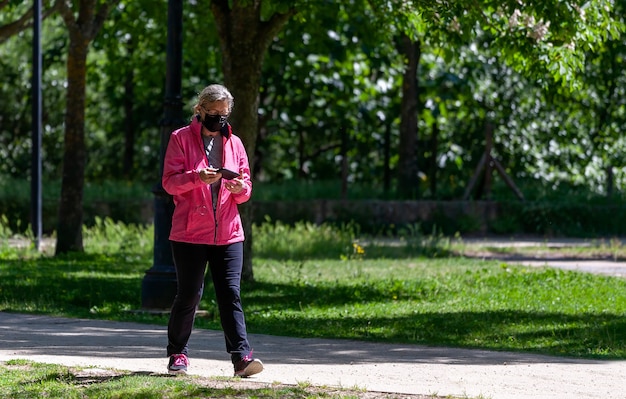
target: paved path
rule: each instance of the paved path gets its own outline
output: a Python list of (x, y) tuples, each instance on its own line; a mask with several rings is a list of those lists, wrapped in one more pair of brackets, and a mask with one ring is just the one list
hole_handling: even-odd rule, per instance
[[(369, 391), (476, 398), (511, 399), (533, 398), (569, 399), (576, 398), (626, 399), (626, 361), (600, 361), (569, 359), (529, 354), (443, 348), (408, 345), (379, 344), (350, 341), (315, 339), (300, 339), (262, 335), (251, 335), (250, 340), (257, 349), (256, 355), (264, 361), (267, 370), (249, 380), (270, 385), (276, 382), (291, 384), (304, 383), (321, 386), (365, 389)], [(164, 373), (166, 364), (164, 349), (166, 342), (166, 327), (144, 324), (61, 318), (0, 312), (0, 361), (23, 359), (74, 366), (91, 366), (141, 372)], [(224, 350), (223, 336), (220, 331), (195, 330), (191, 338), (190, 373), (202, 376), (232, 376), (232, 367)]]
[[(503, 261), (513, 264), (517, 264), (536, 267), (549, 267), (600, 274), (618, 277), (626, 277), (626, 262), (621, 262), (604, 259), (587, 259), (563, 258), (539, 259), (535, 257), (527, 257), (520, 255), (501, 254), (489, 256), (488, 258), (497, 259), (504, 257)], [(586, 247), (592, 245), (593, 240), (587, 239), (568, 238), (556, 239), (526, 238), (476, 238), (474, 239), (463, 239), (462, 242), (470, 247), (477, 246), (488, 248), (513, 248), (534, 247), (538, 248), (547, 247), (551, 249), (569, 247)], [(622, 245), (626, 245), (626, 239), (623, 238), (618, 240)]]

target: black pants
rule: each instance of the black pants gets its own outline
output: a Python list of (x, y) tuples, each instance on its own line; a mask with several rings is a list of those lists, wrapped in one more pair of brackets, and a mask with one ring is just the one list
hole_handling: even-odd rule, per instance
[(177, 293), (171, 311), (168, 327), (168, 338), (167, 355), (182, 353), (187, 355), (188, 349), (188, 344), (195, 318), (195, 314), (203, 293), (205, 272), (208, 263), (214, 286), (220, 315), (221, 324), (224, 332), (227, 352), (231, 354), (231, 359), (234, 363), (240, 360), (251, 352), (247, 337), (244, 313), (242, 308), (240, 296), (240, 285), (243, 262), (243, 242), (220, 246), (175, 242), (171, 242), (173, 258), (177, 275)]

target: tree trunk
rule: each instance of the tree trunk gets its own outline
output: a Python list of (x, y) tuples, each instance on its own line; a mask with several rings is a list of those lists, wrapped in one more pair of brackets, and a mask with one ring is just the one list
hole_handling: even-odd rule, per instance
[[(134, 68), (128, 64), (125, 76), (124, 92), (125, 92), (123, 103), (124, 113), (124, 130), (125, 134), (123, 160), (123, 169), (122, 173), (125, 178), (129, 178), (133, 175), (134, 157), (135, 134), (134, 115)], [(134, 52), (134, 45), (132, 39), (127, 45), (127, 49), (131, 59)]]
[(438, 146), (439, 132), (438, 123), (435, 121), (432, 128), (432, 132), (429, 145), (430, 149), (430, 156), (428, 162), (428, 172), (429, 178), (430, 194), (433, 199), (436, 198), (437, 184), (437, 174), (438, 166), (437, 162), (438, 150)]
[(415, 198), (418, 194), (418, 171), (416, 158), (418, 127), (417, 128), (418, 98), (419, 93), (417, 72), (421, 55), (421, 45), (419, 41), (415, 42), (411, 40), (408, 36), (402, 35), (399, 50), (406, 58), (406, 67), (403, 75), (401, 109), (401, 121), (400, 125), (398, 173), (397, 189), (398, 195), (402, 198)]
[(383, 191), (386, 199), (388, 198), (391, 185), (391, 170), (390, 166), (391, 152), (391, 122), (385, 121), (385, 136), (383, 150), (384, 167), (383, 180)]
[(72, 40), (68, 51), (67, 68), (68, 84), (66, 96), (65, 130), (64, 139), (64, 153), (62, 171), (62, 180), (61, 195), (58, 216), (56, 254), (64, 253), (72, 251), (83, 251), (82, 235), (84, 174), (86, 154), (84, 135), (85, 103), (86, 73), (86, 62), (89, 43), (76, 39)]
[[(246, 30), (259, 25), (260, 21), (254, 18), (255, 11), (252, 7), (248, 7), (231, 14), (229, 41), (221, 40), (223, 61), (222, 66), (225, 86), (229, 88), (235, 99), (235, 105), (231, 119), (234, 131), (243, 140), (248, 156), (253, 157), (256, 149), (256, 139), (258, 132), (258, 116), (259, 94), (262, 70), (262, 61), (265, 49), (261, 47), (252, 34), (246, 34)], [(246, 238), (244, 245), (244, 263), (242, 278), (246, 281), (254, 280), (252, 262), (252, 226), (254, 217), (252, 204), (250, 202), (240, 206), (244, 231)], [(254, 164), (251, 158), (249, 167), (253, 168)], [(239, 39), (234, 41), (233, 37)]]
[(66, 104), (61, 196), (58, 213), (57, 239), (55, 253), (60, 254), (75, 251), (84, 252), (82, 236), (83, 212), (83, 195), (86, 152), (85, 139), (85, 124), (86, 62), (90, 43), (101, 28), (108, 14), (110, 7), (114, 7), (120, 0), (112, 0), (102, 3), (95, 0), (82, 0), (79, 4), (77, 13), (72, 8), (72, 3), (61, 1), (55, 2), (69, 32), (69, 44), (67, 64), (67, 71), (68, 83), (66, 95)]
[[(242, 138), (250, 163), (250, 168), (254, 167), (253, 157), (255, 153), (258, 133), (258, 111), (263, 59), (266, 52), (275, 35), (279, 32), (291, 16), (295, 14), (295, 8), (283, 14), (275, 14), (268, 19), (261, 20), (261, 1), (241, 2), (232, 2), (232, 9), (228, 0), (212, 0), (211, 9), (216, 21), (222, 56), (222, 69), (224, 76), (224, 84), (232, 93), (235, 99), (235, 106), (230, 120), (236, 135)], [(252, 254), (252, 226), (253, 220), (252, 203), (250, 201), (240, 207), (246, 239), (244, 246), (244, 262), (242, 278), (247, 281), (253, 281)]]
[(614, 177), (614, 168), (610, 165), (606, 167), (606, 196), (610, 198), (611, 197), (613, 196), (615, 190), (614, 189), (615, 184), (614, 183), (615, 178)]

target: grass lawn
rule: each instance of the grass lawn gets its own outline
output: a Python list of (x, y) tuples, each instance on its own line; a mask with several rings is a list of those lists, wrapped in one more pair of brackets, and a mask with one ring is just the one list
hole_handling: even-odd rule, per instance
[[(177, 377), (88, 368), (77, 368), (19, 360), (13, 360), (0, 365), (0, 397), (14, 399), (37, 399), (41, 398), (76, 399), (175, 399), (185, 398), (190, 399), (223, 398), (233, 399), (256, 398), (278, 399), (335, 398), (349, 399), (362, 397), (365, 392), (326, 387), (316, 387), (305, 384), (290, 386), (275, 384), (267, 385), (233, 378), (225, 379), (192, 377), (194, 376)], [(407, 398), (407, 395), (381, 394), (367, 394), (368, 398), (392, 399)], [(436, 398), (436, 396), (410, 395), (411, 398), (421, 399)]]

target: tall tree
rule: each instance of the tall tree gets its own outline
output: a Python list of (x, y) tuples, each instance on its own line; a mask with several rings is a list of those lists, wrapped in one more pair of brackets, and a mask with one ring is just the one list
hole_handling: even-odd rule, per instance
[[(232, 123), (245, 144), (248, 155), (252, 157), (255, 152), (258, 122), (259, 93), (261, 84), (262, 66), (266, 51), (274, 38), (292, 16), (296, 14), (296, 8), (288, 7), (271, 11), (266, 15), (261, 14), (266, 11), (262, 6), (263, 0), (243, 1), (213, 0), (210, 5), (216, 22), (222, 56), (222, 69), (224, 76), (224, 83), (232, 92), (236, 102), (232, 117)], [(246, 237), (243, 278), (247, 280), (253, 279), (251, 252), (252, 246), (252, 207), (247, 204), (242, 207), (244, 229)]]
[(417, 181), (418, 169), (416, 155), (416, 145), (418, 137), (418, 102), (420, 97), (418, 75), (418, 69), (421, 56), (421, 40), (412, 40), (408, 34), (400, 34), (399, 52), (404, 55), (406, 63), (402, 81), (400, 120), (399, 160), (397, 178), (397, 192), (400, 197), (407, 198), (413, 198), (418, 195), (417, 188)]
[(83, 193), (86, 156), (85, 135), (85, 107), (87, 63), (87, 57), (90, 44), (100, 30), (111, 8), (117, 4), (119, 0), (100, 1), (94, 0), (81, 0), (77, 2), (61, 0), (58, 4), (58, 8), (69, 33), (69, 44), (67, 60), (67, 84), (63, 162), (61, 195), (58, 213), (58, 220), (56, 250), (56, 254), (74, 251), (83, 251), (82, 229), (83, 221)]

